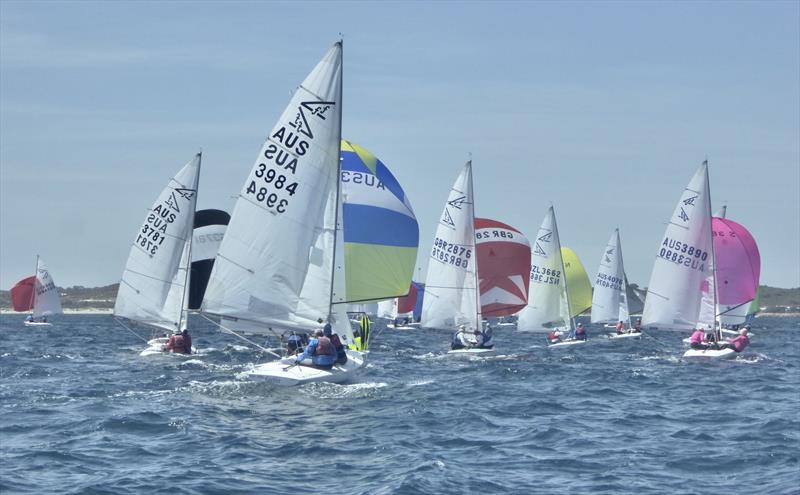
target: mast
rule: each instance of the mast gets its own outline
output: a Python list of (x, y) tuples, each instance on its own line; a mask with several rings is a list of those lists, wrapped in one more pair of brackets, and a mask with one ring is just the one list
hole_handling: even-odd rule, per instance
[(623, 279), (622, 282), (623, 283), (622, 288), (626, 309), (625, 307), (628, 321), (628, 331), (632, 328), (630, 312), (627, 295), (627, 285), (628, 287), (627, 277), (626, 273), (624, 269), (624, 263), (623, 254), (621, 246), (621, 241), (618, 228), (615, 229), (616, 234), (617, 246), (619, 258), (619, 264), (622, 268)]
[(199, 192), (199, 178), (201, 169), (202, 151), (197, 154), (198, 165), (194, 183), (193, 185), (195, 193), (194, 202), (194, 206), (191, 213), (191, 220), (188, 235), (188, 251), (186, 267), (186, 273), (184, 283), (184, 289), (182, 294), (181, 309), (177, 330), (182, 332), (184, 319), (188, 327), (188, 306), (191, 276), (192, 254), (193, 238), (194, 222), (196, 213), (197, 199)]
[(568, 315), (567, 316), (567, 322), (570, 326), (569, 330), (571, 333), (574, 329), (574, 319), (572, 318), (571, 311), (567, 280), (567, 276), (562, 253), (561, 250), (560, 235), (558, 234), (557, 223), (554, 211), (554, 208), (551, 203), (551, 208), (553, 219), (553, 229), (558, 240), (558, 254), (561, 261), (563, 279), (564, 281), (564, 291), (566, 299)]
[(31, 295), (31, 303), (30, 301), (31, 309), (32, 318), (35, 311), (36, 293), (36, 287), (38, 280), (38, 270), (39, 256), (37, 253), (36, 258), (36, 263), (34, 273), (33, 289)]
[(339, 89), (337, 97), (337, 105), (339, 105), (338, 118), (339, 122), (338, 129), (337, 151), (336, 154), (337, 161), (335, 208), (335, 218), (331, 274), (331, 283), (329, 293), (329, 300), (328, 321), (333, 311), (333, 290), (336, 268), (336, 250), (339, 225), (339, 209), (341, 189), (341, 171), (342, 165), (341, 152), (342, 130), (342, 122), (343, 108), (342, 104), (343, 92), (343, 76), (344, 72), (343, 67), (343, 39), (339, 39), (338, 44), (341, 50), (340, 67), (340, 80)]
[(479, 277), (478, 270), (478, 261), (476, 249), (475, 234), (475, 200), (473, 183), (471, 154), (470, 153), (469, 168), (470, 189), (469, 193), (472, 204), (472, 217), (470, 220), (470, 224), (473, 234), (471, 237), (474, 265), (474, 277), (476, 304), (476, 329), (482, 331), (482, 319), (480, 297)]
[(708, 211), (709, 217), (709, 229), (711, 250), (711, 271), (713, 294), (713, 318), (712, 323), (715, 342), (719, 342), (719, 336), (717, 332), (718, 294), (717, 286), (716, 267), (713, 226), (713, 214), (711, 209), (710, 186), (708, 167), (708, 161), (707, 159), (702, 163), (705, 167), (705, 179)]

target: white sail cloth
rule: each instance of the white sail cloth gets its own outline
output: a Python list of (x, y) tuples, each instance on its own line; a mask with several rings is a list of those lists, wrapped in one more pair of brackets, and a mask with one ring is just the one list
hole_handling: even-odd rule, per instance
[(37, 258), (37, 264), (33, 310), (32, 313), (34, 318), (62, 313), (59, 293), (49, 272), (41, 258)]
[(517, 330), (522, 331), (541, 331), (556, 327), (570, 327), (570, 318), (567, 300), (564, 269), (559, 235), (553, 207), (551, 206), (548, 210), (532, 245), (529, 295), (527, 305), (518, 315)]
[(627, 321), (629, 317), (626, 293), (627, 287), (623, 261), (621, 243), (618, 229), (616, 228), (607, 245), (601, 258), (594, 286), (592, 300), (591, 323)]
[(664, 329), (687, 330), (700, 326), (706, 328), (714, 324), (714, 279), (710, 197), (707, 162), (703, 162), (685, 189), (668, 224), (663, 238), (658, 249), (647, 292), (642, 320), (642, 325), (654, 325)]
[(463, 324), (472, 329), (480, 329), (480, 308), (478, 304), (478, 295), (477, 259), (475, 249), (474, 214), (474, 202), (472, 182), (472, 165), (470, 160), (465, 166), (452, 187), (439, 222), (429, 260), (421, 319), (421, 326), (426, 327), (448, 329), (453, 329)]
[(197, 154), (168, 183), (148, 212), (134, 240), (120, 283), (114, 309), (114, 315), (173, 331), (180, 330), (185, 303), (187, 296), (189, 260), (201, 159), (201, 155)]
[[(301, 84), (262, 147), (238, 197), (209, 281), (202, 308), (204, 312), (283, 329), (309, 330), (330, 316), (331, 303), (342, 302), (344, 295), (334, 282), (334, 245), (338, 211), (342, 215), (338, 198), (341, 119), (342, 43), (336, 43)], [(342, 267), (338, 262), (335, 270), (340, 271)]]

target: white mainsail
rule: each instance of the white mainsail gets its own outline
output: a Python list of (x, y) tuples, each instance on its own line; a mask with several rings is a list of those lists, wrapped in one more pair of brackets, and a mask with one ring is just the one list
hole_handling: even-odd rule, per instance
[(474, 226), (474, 199), (472, 181), (472, 164), (469, 160), (453, 185), (438, 225), (429, 261), (421, 319), (421, 326), (445, 329), (453, 329), (463, 324), (470, 329), (480, 329), (481, 318), (480, 313)]
[(188, 302), (189, 264), (201, 160), (199, 153), (182, 168), (169, 182), (150, 209), (133, 243), (120, 283), (114, 309), (114, 315), (168, 330), (178, 331), (185, 327), (184, 311)]
[(627, 299), (627, 283), (624, 271), (621, 243), (618, 229), (615, 229), (602, 255), (595, 282), (592, 299), (591, 323), (605, 322), (613, 322), (624, 321), (630, 326)]
[(642, 325), (654, 325), (665, 329), (688, 330), (700, 326), (714, 325), (714, 280), (710, 198), (707, 162), (703, 162), (684, 191), (668, 224), (656, 258), (648, 287), (642, 319)]
[(552, 205), (548, 210), (532, 245), (532, 249), (529, 296), (527, 305), (518, 315), (517, 330), (522, 331), (543, 331), (554, 327), (571, 328), (566, 287), (566, 280), (557, 225)]
[(41, 258), (37, 257), (37, 261), (36, 278), (34, 288), (34, 300), (32, 313), (34, 318), (62, 313), (62, 309), (60, 301), (59, 293), (49, 272)]
[(339, 262), (334, 266), (336, 236), (337, 218), (341, 218), (339, 194), (339, 157), (341, 130), (342, 44), (337, 41), (301, 84), (262, 147), (239, 195), (212, 271), (202, 307), (203, 312), (252, 323), (255, 328), (266, 328), (307, 330), (332, 316), (331, 303), (344, 302), (344, 294), (336, 289), (342, 285), (334, 282), (334, 268), (339, 273), (343, 267)]

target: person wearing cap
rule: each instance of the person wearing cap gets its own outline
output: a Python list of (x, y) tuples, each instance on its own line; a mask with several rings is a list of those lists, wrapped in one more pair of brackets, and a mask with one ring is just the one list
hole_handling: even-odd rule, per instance
[(476, 328), (473, 332), (472, 338), (470, 340), (471, 347), (480, 348), (483, 346), (484, 341), (484, 337), (481, 331)]
[(641, 318), (638, 318), (634, 324), (632, 330), (630, 331), (637, 333), (641, 333)]
[(486, 348), (493, 348), (494, 344), (493, 339), (493, 330), (490, 324), (487, 323), (485, 331), (482, 332), (482, 343), (481, 347)]
[(616, 334), (619, 335), (625, 333), (625, 326), (622, 320), (620, 320), (616, 325)]
[(329, 338), (336, 351), (337, 355), (336, 364), (345, 364), (348, 360), (344, 345), (342, 343), (338, 335), (332, 332), (332, 328), (330, 323), (327, 323), (323, 330), (323, 335)]
[(549, 332), (547, 337), (548, 341), (548, 343), (552, 344), (561, 342), (561, 332), (555, 329)]
[(733, 339), (729, 339), (726, 343), (722, 344), (721, 348), (730, 348), (739, 353), (743, 351), (750, 343), (748, 335), (748, 331), (747, 326), (739, 331), (739, 335)]
[(704, 331), (699, 327), (695, 329), (690, 337), (690, 346), (692, 349), (703, 350), (707, 349), (708, 345), (704, 342), (706, 337)]
[(459, 325), (458, 330), (454, 333), (451, 344), (451, 349), (455, 350), (456, 349), (468, 348), (471, 344), (467, 337), (465, 325), (461, 324), (463, 325)]
[(586, 336), (586, 331), (584, 326), (583, 323), (578, 323), (575, 330), (574, 337), (575, 340), (586, 340), (587, 334)]
[[(331, 369), (336, 361), (337, 355), (336, 351), (330, 339), (325, 336), (322, 329), (318, 329), (314, 331), (313, 336), (304, 350), (295, 360), (295, 364), (299, 365), (308, 366), (324, 369)], [(311, 364), (303, 362), (310, 358)]]

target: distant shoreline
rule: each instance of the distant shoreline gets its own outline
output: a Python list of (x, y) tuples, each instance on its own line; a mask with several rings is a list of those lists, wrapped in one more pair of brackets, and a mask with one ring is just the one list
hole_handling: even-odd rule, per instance
[[(113, 308), (81, 308), (77, 309), (69, 308), (64, 308), (63, 313), (67, 315), (74, 314), (79, 314), (83, 315), (90, 314), (113, 314)], [(10, 309), (0, 309), (0, 314), (19, 315), (24, 315), (29, 314), (29, 311), (22, 312), (18, 312)]]

